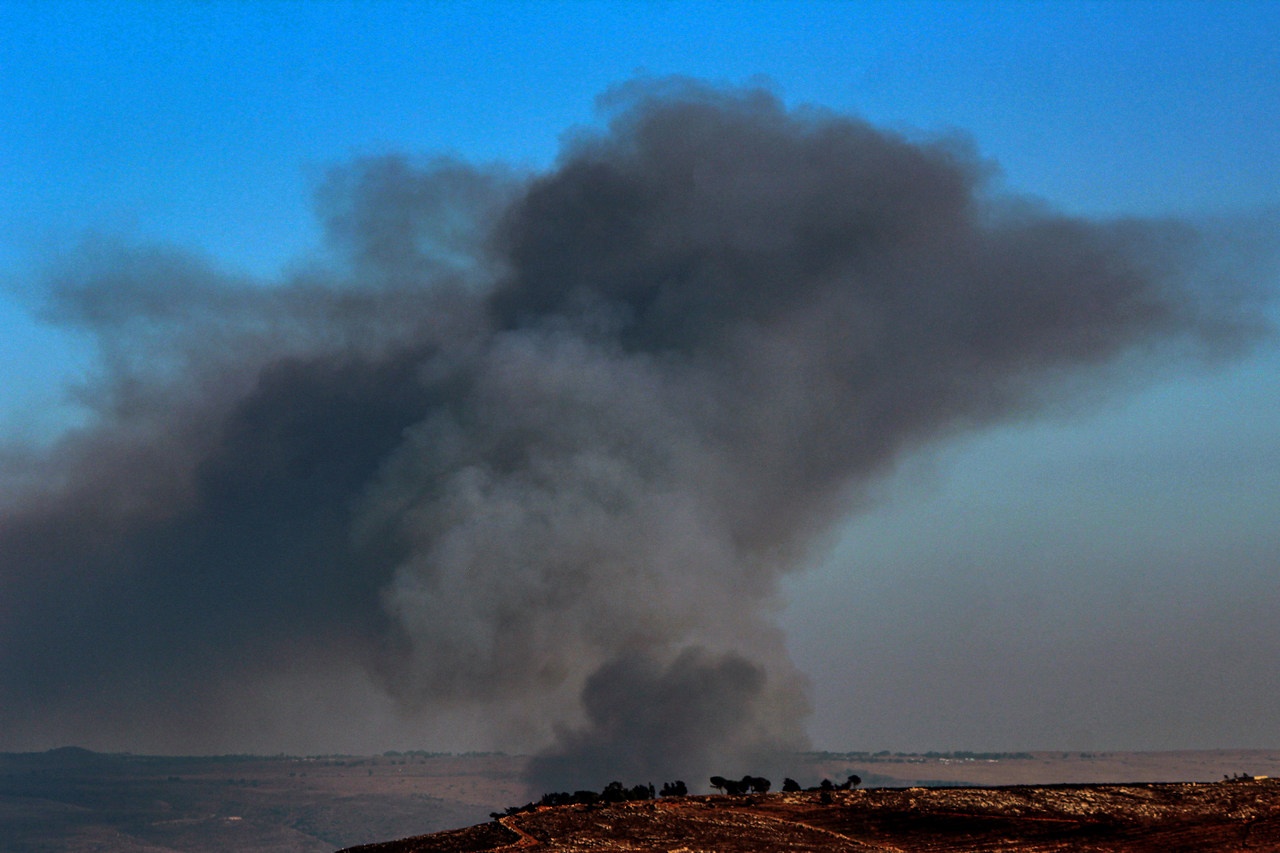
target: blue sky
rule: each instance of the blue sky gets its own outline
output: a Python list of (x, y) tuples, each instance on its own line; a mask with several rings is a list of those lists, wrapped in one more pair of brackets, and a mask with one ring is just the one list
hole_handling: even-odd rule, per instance
[[(565, 135), (600, 122), (596, 98), (636, 76), (682, 75), (735, 85), (763, 80), (787, 102), (855, 114), (918, 137), (962, 133), (1001, 173), (997, 185), (1084, 217), (1185, 217), (1233, 232), (1274, 226), (1280, 180), (1280, 4), (1239, 2), (797, 3), (266, 3), (0, 2), (0, 419), (0, 431), (25, 440), (45, 440), (77, 416), (62, 387), (93, 369), (89, 345), (40, 321), (42, 278), (85, 239), (169, 244), (207, 256), (219, 268), (269, 281), (320, 251), (311, 195), (327, 169), (361, 156), (397, 151), (539, 170), (553, 164)], [(796, 661), (815, 681), (814, 742), (831, 749), (1074, 749), (1274, 746), (1278, 691), (1270, 669), (1280, 651), (1276, 555), (1280, 553), (1280, 355), (1267, 343), (1245, 360), (1212, 368), (1177, 369), (1046, 418), (973, 435), (918, 453), (874, 489), (878, 499), (814, 554), (815, 569), (791, 580), (781, 617)]]
[(921, 134), (963, 131), (998, 166), (1008, 187), (1046, 199), (1066, 211), (1102, 215), (1206, 215), (1254, 209), (1280, 197), (1274, 159), (1279, 127), (1273, 4), (1143, 3), (700, 4), (640, 3), (86, 3), (0, 3), (5, 70), (0, 80), (6, 131), (0, 144), (6, 191), (0, 202), (0, 266), (11, 295), (6, 305), (5, 381), (22, 406), (7, 406), (0, 423), (20, 427), (51, 403), (49, 388), (67, 360), (85, 360), (68, 342), (26, 323), (33, 284), (51, 257), (90, 233), (205, 252), (224, 268), (269, 277), (316, 246), (311, 193), (326, 169), (360, 155), (399, 151), (537, 168), (553, 162), (563, 134), (596, 120), (595, 98), (636, 75), (685, 75), (736, 85), (761, 77), (792, 104), (811, 103)]

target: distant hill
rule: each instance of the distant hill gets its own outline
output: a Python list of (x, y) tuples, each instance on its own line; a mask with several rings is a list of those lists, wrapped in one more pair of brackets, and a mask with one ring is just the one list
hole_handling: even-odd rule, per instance
[(649, 851), (792, 851), (796, 853), (875, 850), (955, 853), (976, 851), (1162, 853), (1173, 850), (1280, 850), (1280, 782), (1252, 779), (1190, 784), (1071, 785), (976, 788), (908, 788), (736, 796), (695, 796), (612, 804), (541, 807), (470, 828), (347, 849), (341, 853), (473, 853), (517, 849), (556, 853), (608, 850)]
[(74, 746), (37, 753), (0, 753), (0, 853), (332, 853), (333, 849), (374, 840), (461, 826), (483, 820), (495, 807), (527, 795), (519, 779), (524, 759), (508, 756), (458, 756), (412, 753), (375, 756), (151, 756), (97, 753)]

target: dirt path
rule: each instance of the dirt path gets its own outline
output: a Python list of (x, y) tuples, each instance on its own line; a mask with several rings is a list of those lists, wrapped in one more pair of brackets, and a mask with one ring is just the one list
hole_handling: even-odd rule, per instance
[(498, 822), (504, 827), (517, 835), (518, 839), (510, 844), (499, 848), (495, 848), (493, 852), (522, 849), (527, 849), (541, 846), (542, 842), (525, 831), (520, 825), (517, 819), (523, 815), (509, 815), (498, 818)]

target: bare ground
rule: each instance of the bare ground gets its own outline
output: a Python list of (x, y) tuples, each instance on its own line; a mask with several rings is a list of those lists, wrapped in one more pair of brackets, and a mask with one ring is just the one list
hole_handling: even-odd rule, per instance
[(1131, 851), (1137, 853), (1180, 851), (1280, 850), (1280, 781), (1191, 783), (880, 789), (837, 792), (824, 798), (820, 793), (684, 797), (637, 803), (541, 808), (468, 829), (352, 848), (346, 853), (476, 853), (525, 849), (542, 853), (584, 853), (588, 851), (661, 851), (665, 853), (733, 853), (737, 851), (923, 851), (927, 853), (1006, 851), (1045, 853), (1064, 851)]
[[(391, 754), (376, 756), (274, 756), (168, 757), (100, 754), (72, 748), (40, 753), (0, 754), (0, 853), (223, 853), (328, 853), (339, 848), (481, 824), (491, 812), (539, 798), (521, 780), (526, 758), (510, 755)], [(903, 788), (960, 785), (975, 787), (1063, 783), (1207, 782), (1238, 773), (1280, 775), (1280, 750), (1194, 752), (904, 755), (883, 753), (813, 753), (797, 756), (788, 773), (803, 785), (814, 785), (825, 776), (838, 782), (854, 772), (863, 777), (864, 787)], [(517, 839), (508, 828), (485, 822), (486, 831), (466, 829), (449, 833), (456, 847), (441, 847), (444, 836), (435, 836), (436, 849), (489, 850)], [(1251, 837), (1256, 849), (1268, 837), (1269, 824), (1259, 824)], [(731, 822), (743, 820), (732, 807), (716, 818)], [(746, 812), (746, 817), (767, 819), (773, 807)], [(583, 787), (600, 788), (611, 779), (583, 780)], [(690, 779), (694, 793), (710, 789)]]

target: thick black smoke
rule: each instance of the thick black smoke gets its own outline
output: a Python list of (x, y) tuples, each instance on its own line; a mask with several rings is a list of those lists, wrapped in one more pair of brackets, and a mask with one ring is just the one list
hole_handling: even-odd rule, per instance
[(664, 83), (625, 90), (608, 131), (576, 138), (553, 171), (532, 177), (388, 157), (335, 172), (321, 196), (331, 255), (272, 287), (237, 281), (198, 262), (161, 252), (89, 251), (57, 276), (56, 316), (99, 337), (103, 376), (80, 392), (95, 418), (49, 450), (9, 453), (0, 527), (0, 728), (14, 744), (35, 731), (81, 742), (131, 738), (137, 749), (199, 749), (228, 742), (221, 721), (253, 719), (254, 705), (308, 701), (269, 689), (296, 674), (359, 664), (412, 715), (475, 707), (502, 736), (545, 748), (532, 773), (546, 789), (750, 771), (746, 761), (803, 743), (805, 692), (770, 618), (780, 576), (801, 566), (808, 543), (848, 510), (859, 486), (922, 441), (1035, 410), (1080, 386), (1070, 378), (1134, 352), (1232, 349), (1255, 330), (1222, 282), (1201, 283), (1195, 233), (1174, 223), (1081, 221), (989, 193), (990, 168), (957, 140), (920, 144), (847, 117), (785, 109), (769, 93)]

